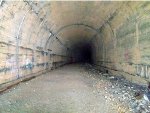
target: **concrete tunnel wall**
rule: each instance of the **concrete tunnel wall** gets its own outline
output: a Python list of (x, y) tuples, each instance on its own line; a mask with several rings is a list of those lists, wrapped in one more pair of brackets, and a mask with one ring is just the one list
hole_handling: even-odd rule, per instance
[(25, 76), (29, 76), (34, 73), (45, 72), (49, 70), (74, 61), (78, 61), (79, 57), (78, 56), (82, 55), (80, 50), (83, 48), (82, 53), (86, 49), (90, 47), (92, 55), (92, 63), (98, 67), (98, 69), (105, 71), (105, 70), (110, 72), (114, 74), (119, 74), (124, 75), (128, 78), (132, 79), (137, 77), (140, 81), (144, 79), (146, 80), (150, 80), (150, 39), (149, 35), (150, 31), (150, 11), (150, 2), (111, 2), (105, 1), (83, 2), (59, 2), (25, 1), (18, 1), (20, 2), (13, 1), (9, 1), (1, 0), (0, 5), (0, 60), (1, 58), (0, 67), (0, 84), (20, 78)]
[(71, 58), (70, 57), (65, 49), (66, 49), (59, 41), (55, 40), (53, 41), (52, 48), (49, 49), (47, 42), (48, 38), (54, 35), (50, 30), (50, 29), (46, 22), (47, 21), (44, 17), (45, 13), (44, 11), (39, 9), (35, 10), (34, 7), (34, 3), (32, 7), (30, 4), (31, 2), (24, 1), (20, 2), (15, 1), (13, 2), (7, 1), (3, 1), (1, 2), (0, 11), (0, 60), (1, 58), (0, 67), (0, 83), (4, 83), (10, 81), (35, 73), (43, 72), (43, 71), (51, 69), (67, 63), (69, 62)]
[(150, 11), (149, 13), (150, 7), (150, 2), (124, 2), (124, 4), (110, 15), (104, 23), (99, 30), (100, 32), (100, 36), (96, 36), (93, 38), (94, 52), (95, 57), (94, 55), (95, 64), (98, 65), (101, 70), (105, 69), (110, 71), (115, 74), (125, 75), (124, 76), (132, 81), (132, 80), (140, 83), (143, 79), (140, 78), (144, 78), (147, 82), (148, 81), (150, 80), (150, 30)]

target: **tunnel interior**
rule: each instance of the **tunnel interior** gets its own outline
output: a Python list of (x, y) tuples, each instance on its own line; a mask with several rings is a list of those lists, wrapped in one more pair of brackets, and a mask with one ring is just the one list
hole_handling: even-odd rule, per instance
[(90, 46), (91, 45), (82, 45), (81, 48), (79, 48), (80, 51), (79, 52), (80, 54), (79, 61), (82, 62), (92, 63), (92, 50)]
[[(94, 113), (98, 110), (103, 113), (112, 113), (113, 108), (121, 109), (118, 103), (127, 105), (128, 103), (135, 108), (135, 105), (139, 104), (138, 108), (143, 109), (143, 105), (150, 102), (138, 100), (144, 95), (142, 94), (150, 89), (146, 88), (147, 82), (150, 82), (150, 1), (80, 1), (76, 1), (22, 0), (17, 1), (13, 0), (0, 0), (0, 93), (12, 88), (11, 90), (4, 94), (0, 99), (0, 113), (2, 108), (6, 112), (11, 113), (9, 107), (12, 106), (12, 110), (16, 113), (22, 108), (24, 113), (27, 109), (32, 110), (36, 110), (32, 112), (42, 112), (39, 108), (46, 110), (52, 110), (52, 113)], [(104, 108), (111, 108), (111, 112), (102, 111)], [(111, 101), (117, 105), (108, 107), (108, 105)], [(127, 113), (125, 110), (119, 111), (113, 113)], [(43, 75), (36, 79), (30, 80), (40, 75)], [(81, 112), (74, 112), (77, 108)], [(118, 101), (114, 102), (115, 96)], [(48, 103), (53, 104), (52, 108)], [(15, 85), (19, 87), (11, 88)], [(134, 99), (137, 103), (132, 103)], [(141, 93), (134, 94), (136, 91)], [(137, 97), (137, 100), (132, 97)], [(147, 113), (145, 111), (141, 113)], [(130, 109), (129, 113), (132, 112)]]
[(87, 62), (99, 67), (100, 70), (108, 70), (113, 73), (120, 72), (129, 74), (131, 79), (133, 74), (140, 79), (143, 79), (150, 80), (150, 48), (150, 37), (149, 39), (150, 27), (149, 12), (150, 6), (150, 2), (135, 2), (129, 1), (125, 2), (103, 1), (71, 1), (73, 2), (65, 1), (36, 1), (24, 0), (19, 2), (15, 1), (11, 1), (1, 0), (0, 5), (0, 57), (1, 61), (0, 66), (0, 84), (36, 73), (50, 70), (74, 62)]
[(75, 45), (72, 50), (72, 54), (76, 60), (76, 63), (92, 63), (92, 48), (90, 44), (88, 43), (89, 44), (85, 43), (80, 43), (76, 45)]

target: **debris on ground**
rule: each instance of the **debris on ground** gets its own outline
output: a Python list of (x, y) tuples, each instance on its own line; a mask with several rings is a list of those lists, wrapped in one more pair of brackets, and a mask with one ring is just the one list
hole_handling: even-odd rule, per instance
[[(100, 79), (100, 83), (99, 81), (96, 86), (97, 90), (102, 88), (103, 87), (106, 92), (105, 96), (103, 97), (110, 101), (119, 100), (117, 104), (120, 105), (118, 104), (126, 105), (124, 106), (125, 108), (124, 113), (126, 113), (126, 109), (127, 109), (131, 112), (136, 113), (150, 113), (150, 83), (148, 87), (136, 84), (129, 81), (122, 76), (114, 76), (107, 73), (105, 73), (101, 72), (92, 66), (93, 65), (86, 64), (85, 68), (90, 74), (91, 75), (96, 76)], [(124, 107), (119, 108), (118, 106), (118, 110), (122, 108)], [(121, 112), (118, 113), (122, 113), (123, 109)], [(148, 91), (149, 89), (149, 93)], [(105, 82), (102, 82), (103, 81)], [(107, 95), (108, 94), (110, 95)]]
[(29, 81), (22, 83), (0, 96), (0, 113), (28, 113), (32, 112), (41, 113), (47, 112), (48, 113), (150, 113), (150, 84), (148, 87), (132, 83), (124, 78), (123, 76), (115, 76), (109, 73), (105, 73), (97, 70), (94, 66), (87, 64), (77, 64), (75, 65), (71, 65), (60, 68), (44, 75)]

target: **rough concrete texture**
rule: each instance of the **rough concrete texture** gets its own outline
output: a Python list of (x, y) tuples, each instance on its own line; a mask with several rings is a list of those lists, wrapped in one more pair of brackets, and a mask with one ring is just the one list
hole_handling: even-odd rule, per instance
[[(0, 3), (0, 60), (1, 58), (0, 67), (0, 84), (14, 80), (24, 76), (50, 69), (63, 65), (69, 62), (71, 58), (67, 55), (67, 52), (63, 51), (63, 53), (52, 51), (49, 47), (49, 49), (45, 48), (46, 42), (47, 44), (47, 39), (53, 35), (50, 30), (50, 29), (46, 23), (46, 19), (44, 19), (43, 15), (43, 11), (40, 12), (40, 16), (35, 12), (34, 5), (32, 7), (28, 2), (24, 1), (8, 1), (2, 0)], [(62, 49), (67, 49), (57, 41), (56, 40), (56, 44), (54, 40), (55, 45), (55, 49), (57, 45), (57, 50), (62, 51)]]
[(48, 1), (11, 1), (1, 0), (0, 5), (0, 60), (1, 58), (0, 67), (0, 83), (4, 83), (18, 78), (23, 76), (47, 69), (51, 69), (52, 67), (56, 67), (70, 62), (72, 58), (76, 60), (74, 57), (79, 51), (74, 49), (78, 48), (79, 50), (83, 44), (89, 44), (92, 46), (93, 58), (93, 62), (97, 65), (111, 71), (124, 72), (134, 76), (138, 76), (149, 80), (150, 76), (150, 71), (149, 66), (150, 62), (149, 41), (149, 18), (150, 2), (120, 2), (104, 1), (82, 2), (68, 2), (60, 1), (62, 2)]
[[(115, 87), (110, 89), (111, 86), (113, 86), (110, 81), (106, 80), (106, 75), (102, 76), (102, 74), (97, 71), (89, 65), (81, 64), (76, 64), (74, 65), (70, 65), (62, 67), (51, 72), (38, 77), (29, 81), (22, 83), (8, 91), (4, 93), (0, 96), (0, 113), (132, 113), (132, 111), (129, 106), (129, 103), (125, 102), (128, 100), (128, 95), (126, 100), (122, 101), (120, 101), (120, 97), (122, 89), (118, 90), (121, 92), (117, 92), (119, 87)], [(115, 91), (120, 94), (113, 93), (111, 92)], [(119, 82), (118, 85), (122, 85)]]
[(150, 2), (124, 2), (124, 4), (114, 12), (111, 15), (106, 21), (103, 25), (100, 30), (99, 29), (101, 35), (94, 38), (93, 39), (93, 46), (95, 50), (94, 55), (95, 64), (101, 66), (101, 67), (106, 69), (120, 72), (124, 73), (124, 72), (132, 75), (141, 77), (147, 79), (145, 80), (149, 80), (150, 76), (149, 61), (150, 56), (149, 51), (149, 45), (150, 41), (149, 34), (149, 16)]

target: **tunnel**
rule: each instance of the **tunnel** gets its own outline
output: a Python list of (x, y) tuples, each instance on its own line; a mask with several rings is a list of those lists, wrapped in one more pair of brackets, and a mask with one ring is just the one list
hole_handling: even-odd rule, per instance
[[(74, 69), (79, 66), (81, 69), (87, 66), (89, 70), (94, 68), (102, 74), (114, 76), (121, 76), (132, 83), (146, 87), (150, 81), (150, 35), (149, 37), (150, 29), (150, 1), (44, 1), (40, 0), (36, 1), (32, 0), (22, 0), (18, 1), (0, 0), (0, 92), (3, 92), (17, 84), (20, 84), (20, 82), (27, 81), (40, 75), (47, 73), (51, 73), (58, 69), (65, 68), (67, 71), (67, 65), (69, 70), (68, 71), (72, 70), (71, 66), (75, 65)], [(64, 111), (60, 113), (71, 113), (73, 112)], [(114, 77), (107, 77), (111, 79)], [(41, 111), (34, 111), (37, 113)], [(120, 113), (126, 113), (124, 112), (117, 112)], [(107, 113), (106, 111), (101, 113)], [(59, 75), (61, 76), (61, 71)], [(19, 111), (15, 112), (19, 113)], [(92, 112), (96, 113), (100, 112)]]

